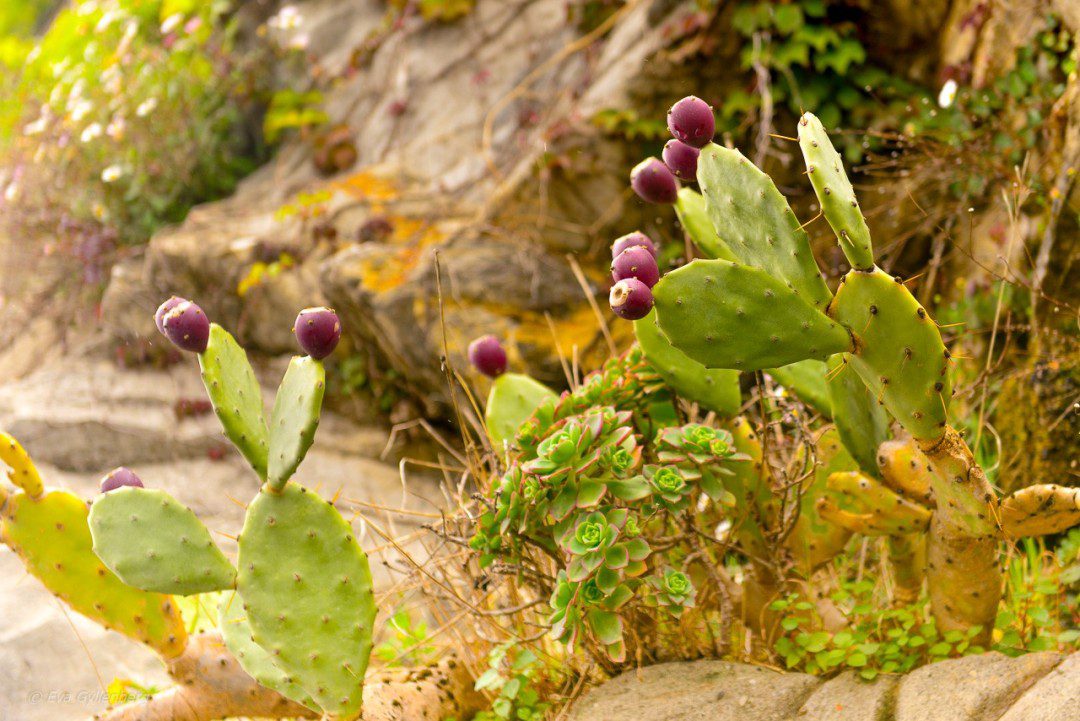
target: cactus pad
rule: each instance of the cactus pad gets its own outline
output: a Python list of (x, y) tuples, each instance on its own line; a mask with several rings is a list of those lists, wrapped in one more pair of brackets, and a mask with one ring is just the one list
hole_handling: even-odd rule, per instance
[(705, 199), (701, 194), (688, 187), (684, 187), (679, 190), (675, 206), (676, 214), (680, 223), (693, 242), (705, 257), (736, 261), (737, 257), (719, 237), (709, 217)]
[(304, 690), (283, 671), (274, 664), (269, 653), (254, 642), (249, 624), (239, 596), (235, 593), (224, 596), (219, 611), (219, 625), (225, 644), (246, 672), (260, 684), (275, 691), (292, 700), (314, 710), (318, 710), (318, 706)]
[(837, 237), (842, 250), (852, 267), (859, 270), (868, 271), (874, 267), (874, 259), (869, 230), (857, 201), (853, 188), (844, 170), (842, 158), (833, 146), (821, 122), (812, 113), (804, 113), (798, 125), (799, 144), (807, 166), (807, 174), (818, 198), (824, 215)]
[(42, 481), (38, 472), (30, 457), (16, 439), (6, 433), (0, 432), (0, 461), (6, 464), (10, 469), (8, 476), (13, 483), (32, 497), (40, 496), (44, 489)]
[(847, 354), (838, 354), (829, 359), (828, 385), (833, 419), (842, 440), (861, 470), (872, 475), (877, 475), (876, 450), (888, 437), (889, 419), (884, 407), (874, 398), (858, 374), (850, 365)]
[(313, 443), (319, 419), (325, 388), (325, 371), (322, 362), (309, 357), (294, 357), (291, 362), (278, 389), (272, 413), (269, 434), (268, 482), (276, 489), (280, 489), (295, 472)]
[(227, 331), (212, 323), (207, 349), (199, 355), (202, 378), (209, 397), (226, 435), (248, 461), (261, 479), (266, 479), (268, 447), (268, 434), (261, 391), (245, 352)]
[(540, 404), (547, 400), (557, 398), (556, 393), (544, 385), (526, 375), (513, 373), (504, 373), (494, 380), (488, 397), (485, 416), (487, 431), (493, 445), (497, 449), (501, 450), (505, 442), (512, 442), (521, 424), (529, 418)]
[(827, 481), (829, 499), (842, 511), (867, 517), (867, 522), (872, 530), (858, 530), (869, 535), (894, 535), (926, 532), (931, 516), (930, 510), (895, 493), (876, 480), (860, 472), (842, 472), (830, 474)]
[(832, 354), (852, 349), (852, 338), (845, 329), (814, 308), (769, 272), (723, 260), (697, 260), (666, 275), (653, 289), (660, 328), (674, 346), (706, 367), (749, 371), (785, 365), (810, 358), (823, 360)]
[(948, 366), (949, 357), (936, 325), (903, 284), (878, 269), (868, 272), (853, 271), (848, 273), (829, 309), (830, 316), (850, 329), (857, 338), (857, 350), (849, 355), (849, 361), (878, 400), (882, 400), (892, 415), (917, 440), (939, 439), (945, 432), (947, 409), (951, 394)]
[(117, 632), (150, 646), (166, 658), (175, 658), (185, 649), (187, 634), (179, 611), (172, 597), (131, 588), (106, 568), (93, 552), (85, 501), (63, 490), (51, 490), (36, 498), (24, 493), (13, 494), (4, 508), (1, 531), (4, 541), (20, 556), (29, 572), (36, 577), (52, 592), (76, 611)]
[(371, 649), (375, 606), (368, 560), (355, 539), (348, 523), (329, 502), (291, 481), (279, 493), (263, 490), (249, 506), (240, 539), (237, 585), (256, 643), (270, 653), (276, 665), (303, 687), (323, 711), (342, 721), (358, 718), (361, 709), (363, 681)]
[(785, 199), (768, 176), (737, 151), (709, 143), (700, 153), (697, 179), (707, 202), (709, 216), (718, 236), (741, 262), (766, 271), (780, 280), (812, 308), (824, 309), (831, 296), (813, 256), (807, 235)]
[(691, 359), (672, 345), (656, 325), (655, 311), (634, 323), (635, 334), (648, 362), (676, 393), (686, 399), (697, 403), (704, 408), (726, 416), (731, 416), (738, 412), (741, 404), (741, 395), (738, 372), (724, 369), (709, 369)]
[(831, 417), (832, 409), (829, 393), (825, 378), (826, 372), (825, 364), (818, 360), (808, 359), (769, 370), (768, 373), (805, 403), (826, 417)]
[(854, 470), (855, 462), (841, 442), (835, 429), (829, 428), (816, 439), (817, 465), (801, 491), (799, 515), (786, 543), (799, 570), (807, 577), (817, 568), (833, 559), (844, 548), (851, 536), (851, 529), (827, 521), (818, 511), (816, 502), (827, 493), (827, 479), (834, 473)]
[(1051, 484), (1040, 484), (1021, 489), (1002, 500), (999, 511), (1000, 524), (1005, 533), (1012, 537), (1042, 535), (1061, 532), (1080, 523), (1080, 488), (1059, 486)]
[(89, 516), (94, 552), (124, 583), (143, 590), (180, 595), (190, 595), (233, 588), (236, 570), (213, 542), (208, 531), (191, 510), (162, 490), (131, 487), (124, 487), (100, 496), (93, 503)]
[(887, 441), (880, 444), (877, 453), (877, 462), (881, 480), (894, 491), (910, 499), (932, 508), (936, 506), (932, 486), (932, 474), (929, 462), (912, 440), (907, 439)]

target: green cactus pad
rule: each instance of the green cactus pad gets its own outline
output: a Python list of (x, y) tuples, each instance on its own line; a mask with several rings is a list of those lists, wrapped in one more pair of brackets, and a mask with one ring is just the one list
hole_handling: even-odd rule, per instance
[(863, 472), (876, 476), (878, 472), (876, 452), (881, 443), (888, 439), (889, 418), (882, 404), (878, 403), (860, 377), (847, 360), (848, 354), (838, 354), (829, 359), (828, 386), (833, 420), (843, 442)]
[(295, 472), (313, 443), (319, 419), (325, 388), (325, 371), (322, 362), (306, 356), (293, 358), (278, 389), (272, 413), (269, 435), (270, 444), (267, 481), (276, 489), (280, 489)]
[(812, 113), (804, 113), (798, 125), (799, 144), (807, 166), (807, 172), (826, 219), (832, 228), (846, 257), (853, 268), (866, 271), (874, 268), (874, 258), (869, 230), (857, 201), (853, 188), (844, 170), (842, 158), (833, 146), (821, 122)]
[(691, 359), (672, 345), (656, 325), (655, 312), (651, 312), (647, 317), (634, 322), (635, 335), (649, 363), (678, 395), (725, 416), (731, 416), (738, 412), (741, 405), (741, 394), (738, 371), (719, 369), (709, 369)]
[(209, 397), (226, 435), (248, 461), (261, 480), (267, 477), (268, 434), (261, 391), (246, 354), (229, 333), (217, 324), (212, 324), (207, 349), (199, 355), (202, 378)]
[(871, 272), (852, 271), (847, 274), (829, 310), (830, 316), (850, 329), (857, 338), (857, 350), (849, 356), (849, 361), (878, 400), (882, 400), (892, 415), (918, 441), (933, 441), (945, 433), (947, 409), (951, 394), (947, 353), (936, 325), (903, 284), (878, 269)]
[(313, 710), (319, 710), (318, 706), (304, 690), (286, 673), (275, 665), (270, 654), (253, 640), (252, 632), (238, 594), (232, 593), (225, 596), (222, 600), (219, 612), (219, 625), (224, 642), (244, 670), (260, 684), (277, 692), (288, 698)]
[(749, 371), (785, 365), (810, 358), (823, 360), (834, 353), (851, 350), (853, 341), (846, 330), (812, 307), (767, 271), (722, 260), (695, 260), (665, 276), (653, 289), (659, 327), (675, 347), (708, 368), (724, 368)]
[(16, 439), (6, 433), (0, 432), (0, 461), (9, 466), (10, 470), (8, 476), (11, 482), (31, 496), (36, 497), (41, 495), (44, 489), (42, 481), (38, 472), (30, 457)]
[(256, 643), (270, 653), (277, 666), (302, 686), (323, 711), (342, 721), (356, 719), (360, 714), (364, 678), (372, 643), (372, 629), (376, 612), (368, 560), (355, 539), (348, 523), (329, 502), (291, 481), (279, 493), (263, 490), (249, 506), (240, 539), (237, 585)]
[(63, 490), (50, 490), (37, 498), (21, 493), (12, 494), (4, 508), (0, 532), (5, 542), (20, 556), (28, 571), (71, 608), (106, 627), (146, 644), (166, 658), (177, 657), (186, 646), (187, 633), (179, 610), (171, 596), (143, 591), (126, 585), (101, 562), (92, 550), (92, 539), (87, 520), (88, 511), (85, 501)]
[(683, 228), (700, 251), (708, 258), (717, 258), (732, 261), (739, 260), (719, 237), (710, 219), (705, 199), (701, 194), (688, 187), (684, 187), (679, 190), (675, 206), (676, 214)]
[(512, 442), (519, 428), (532, 414), (539, 405), (549, 399), (557, 399), (557, 394), (546, 386), (526, 375), (513, 373), (504, 373), (494, 380), (488, 397), (485, 415), (485, 421), (489, 437), (494, 447), (501, 450), (506, 442)]
[(835, 428), (829, 428), (819, 435), (815, 442), (817, 464), (812, 474), (804, 484), (800, 500), (800, 513), (786, 543), (799, 570), (807, 577), (816, 569), (830, 561), (843, 550), (851, 536), (851, 530), (826, 520), (818, 512), (817, 501), (827, 493), (827, 479), (834, 473), (854, 470), (856, 464), (842, 443)]
[(831, 417), (832, 409), (825, 377), (826, 367), (823, 361), (808, 359), (777, 368), (769, 369), (768, 373), (805, 403), (827, 418)]
[(89, 520), (94, 552), (124, 583), (143, 590), (179, 595), (190, 595), (233, 588), (236, 570), (211, 539), (210, 533), (191, 510), (162, 490), (125, 486), (97, 498), (91, 506)]
[(763, 270), (778, 278), (812, 307), (824, 309), (831, 296), (813, 256), (807, 235), (785, 199), (768, 176), (756, 167), (738, 151), (711, 144), (703, 149), (699, 157), (698, 180), (707, 204), (710, 219), (719, 237), (741, 262)]
[(872, 517), (874, 526), (881, 529), (883, 535), (915, 533), (926, 532), (932, 514), (930, 510), (897, 494), (878, 481), (860, 472), (840, 472), (829, 475), (827, 483), (830, 498), (844, 511)]

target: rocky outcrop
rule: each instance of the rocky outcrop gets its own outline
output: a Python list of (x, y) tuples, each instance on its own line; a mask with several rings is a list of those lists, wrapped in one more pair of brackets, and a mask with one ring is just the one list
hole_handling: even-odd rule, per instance
[(1067, 657), (1045, 651), (1012, 658), (993, 652), (931, 664), (904, 676), (880, 676), (872, 682), (862, 681), (851, 671), (825, 681), (818, 677), (720, 661), (663, 664), (625, 673), (590, 692), (574, 705), (568, 721), (688, 721), (802, 721), (1033, 721), (1037, 719), (1080, 720), (1080, 653)]

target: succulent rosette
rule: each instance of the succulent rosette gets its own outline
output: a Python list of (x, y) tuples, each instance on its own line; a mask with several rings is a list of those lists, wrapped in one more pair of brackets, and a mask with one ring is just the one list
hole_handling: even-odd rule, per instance
[(646, 581), (651, 592), (647, 598), (647, 603), (666, 610), (674, 617), (679, 618), (685, 610), (694, 606), (696, 591), (690, 578), (684, 573), (670, 567), (661, 575), (650, 576)]

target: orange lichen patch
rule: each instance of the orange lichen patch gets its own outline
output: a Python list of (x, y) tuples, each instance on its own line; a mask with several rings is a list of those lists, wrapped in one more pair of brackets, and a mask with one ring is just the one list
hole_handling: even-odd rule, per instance
[(392, 215), (388, 220), (394, 229), (388, 240), (389, 245), (402, 245), (383, 256), (363, 259), (359, 269), (361, 282), (366, 290), (377, 293), (387, 292), (401, 286), (417, 266), (427, 248), (438, 244), (444, 240), (445, 234), (439, 227), (425, 220)]
[(328, 184), (332, 190), (343, 192), (356, 199), (375, 203), (391, 201), (399, 197), (399, 191), (393, 181), (378, 176), (368, 171), (361, 171)]

